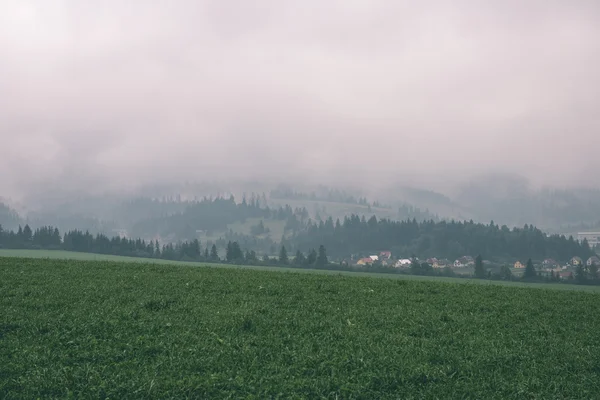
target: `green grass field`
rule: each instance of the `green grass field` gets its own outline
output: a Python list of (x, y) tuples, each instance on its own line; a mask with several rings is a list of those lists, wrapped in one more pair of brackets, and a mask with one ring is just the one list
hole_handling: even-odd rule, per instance
[(244, 266), (176, 261), (96, 254), (54, 250), (24, 250), (0, 249), (0, 257), (35, 258), (58, 260), (106, 261), (133, 263), (144, 263), (193, 267), (204, 267), (209, 266), (213, 267), (270, 271), (333, 275), (407, 280), (434, 281), (465, 284), (488, 285), (498, 285), (520, 287), (600, 292), (600, 286), (592, 286), (568, 284), (529, 283), (514, 281), (514, 282), (461, 278), (429, 276), (424, 276), (370, 272), (306, 269), (266, 266)]
[(494, 285), (459, 285), (442, 282), (299, 273), (285, 273), (235, 268), (214, 268), (101, 261), (34, 259), (0, 257), (0, 398), (308, 398), (404, 398), (496, 398), (500, 399), (549, 398), (596, 398), (600, 392), (600, 320), (597, 316), (599, 293), (522, 288)]

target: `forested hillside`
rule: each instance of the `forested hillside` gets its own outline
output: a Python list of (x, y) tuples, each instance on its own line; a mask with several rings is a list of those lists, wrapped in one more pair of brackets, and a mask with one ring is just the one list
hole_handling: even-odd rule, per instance
[[(187, 202), (181, 211), (166, 215), (142, 219), (132, 225), (130, 236), (141, 237), (153, 237), (158, 236), (175, 240), (189, 240), (196, 237), (199, 231), (209, 235), (216, 234), (226, 235), (229, 225), (238, 222), (244, 223), (248, 219), (266, 219), (285, 221), (285, 230), (299, 229), (308, 218), (308, 210), (298, 208), (294, 210), (289, 206), (274, 208), (267, 206), (262, 206), (258, 197), (253, 196), (249, 199), (243, 198), (239, 204), (232, 195), (229, 198), (218, 197), (213, 199), (208, 197), (200, 201)], [(256, 231), (254, 236), (259, 236), (267, 232), (263, 231)]]
[(337, 257), (344, 257), (354, 254), (367, 254), (371, 252), (389, 250), (398, 256), (407, 257), (415, 255), (421, 258), (438, 257), (453, 259), (466, 255), (475, 255), (480, 254), (487, 259), (506, 261), (531, 258), (539, 260), (550, 258), (565, 261), (574, 256), (586, 258), (594, 254), (585, 241), (582, 245), (572, 238), (556, 235), (548, 236), (532, 225), (512, 229), (492, 223), (487, 225), (472, 222), (440, 221), (442, 222), (429, 221), (419, 222), (415, 219), (403, 221), (379, 220), (374, 217), (367, 219), (354, 215), (341, 221), (328, 220), (320, 223), (310, 223), (306, 229), (285, 243), (291, 248), (305, 251), (321, 244), (325, 245), (330, 255)]

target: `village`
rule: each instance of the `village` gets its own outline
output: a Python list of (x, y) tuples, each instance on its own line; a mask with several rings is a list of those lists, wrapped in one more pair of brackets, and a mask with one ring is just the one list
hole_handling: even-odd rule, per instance
[[(563, 264), (553, 259), (549, 258), (539, 262), (534, 262), (535, 270), (541, 273), (548, 275), (552, 273), (564, 280), (572, 279), (577, 268), (581, 266), (590, 267), (595, 266), (600, 268), (600, 258), (596, 256), (591, 257), (585, 260), (574, 255), (568, 262)], [(376, 254), (361, 258), (351, 263), (353, 265), (361, 267), (377, 266), (402, 269), (409, 269), (413, 262), (412, 258), (393, 257), (392, 252), (388, 251), (383, 251)], [(453, 261), (442, 258), (439, 259), (434, 257), (423, 260), (415, 258), (420, 264), (426, 263), (434, 269), (450, 269), (459, 274), (472, 274), (475, 264), (475, 257), (466, 255)], [(511, 271), (517, 275), (521, 275), (526, 266), (526, 261), (517, 260), (513, 263), (495, 263), (488, 260), (483, 260), (483, 263), (486, 268), (495, 268), (503, 266), (511, 267)]]

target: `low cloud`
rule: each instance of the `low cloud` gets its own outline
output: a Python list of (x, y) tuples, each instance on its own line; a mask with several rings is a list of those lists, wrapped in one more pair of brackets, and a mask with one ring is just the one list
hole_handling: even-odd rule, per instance
[(487, 171), (518, 173), (540, 184), (564, 185), (576, 183), (598, 186), (600, 123), (599, 117), (600, 5), (597, 1), (431, 1), (228, 1), (61, 1), (5, 0), (0, 8), (0, 137), (4, 144), (0, 161), (0, 192), (15, 197), (48, 187), (89, 190), (124, 188), (149, 182), (237, 178), (294, 180), (382, 185), (401, 178), (453, 182)]

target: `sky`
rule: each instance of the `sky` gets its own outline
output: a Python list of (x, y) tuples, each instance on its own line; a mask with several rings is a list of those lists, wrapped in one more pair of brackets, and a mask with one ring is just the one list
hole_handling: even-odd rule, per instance
[(489, 172), (517, 173), (539, 184), (564, 186), (576, 183), (600, 187), (600, 73), (600, 2), (593, 0), (488, 0), (431, 0), (413, 1), (391, 0), (197, 0), (37, 0), (1, 0), (0, 5), (0, 151), (0, 195), (17, 197), (47, 189), (82, 190), (111, 190), (155, 182), (191, 180), (266, 179), (330, 184), (385, 185), (404, 180), (440, 186)]

